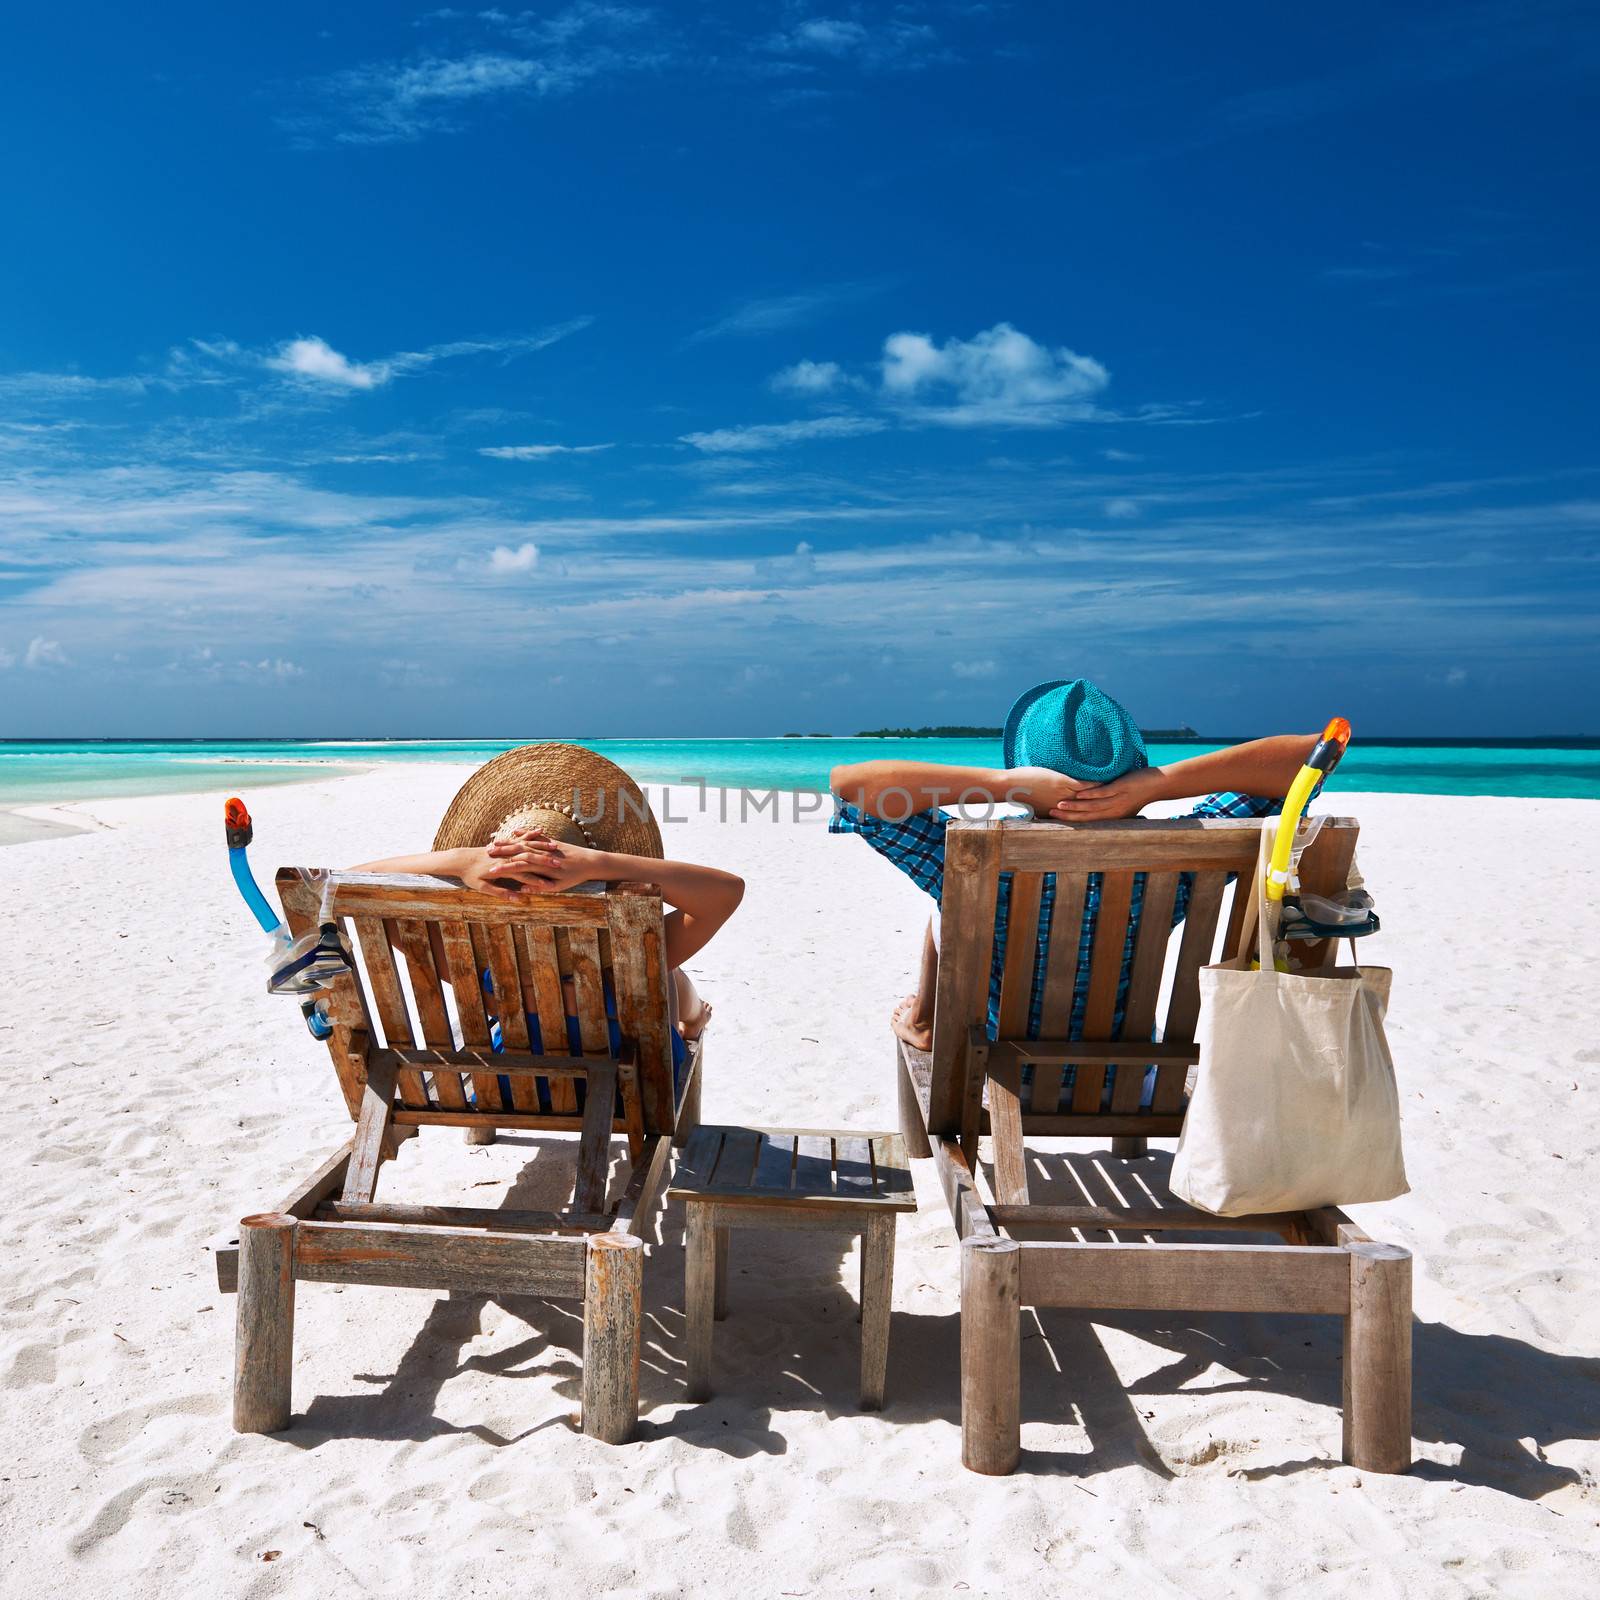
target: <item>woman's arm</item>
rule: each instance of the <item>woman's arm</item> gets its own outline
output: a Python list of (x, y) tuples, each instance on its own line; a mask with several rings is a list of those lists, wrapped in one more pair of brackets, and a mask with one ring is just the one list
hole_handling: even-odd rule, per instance
[(841, 765), (832, 770), (829, 781), (833, 794), (870, 816), (898, 822), (914, 813), (945, 805), (1007, 802), (1024, 805), (1043, 816), (1059, 801), (1086, 787), (1080, 781), (1044, 768), (997, 769), (889, 759)]
[(1133, 816), (1151, 802), (1200, 796), (1219, 791), (1233, 791), (1269, 798), (1282, 798), (1319, 739), (1319, 735), (1284, 735), (1266, 737), (1162, 766), (1136, 770), (1105, 784), (1087, 786), (1053, 804), (1048, 814), (1052, 820), (1075, 822)]
[(518, 889), (507, 886), (507, 880), (524, 888), (542, 888), (543, 861), (520, 851), (491, 855), (491, 847), (462, 847), (378, 860), (347, 869), (356, 872), (396, 874), (416, 874), (456, 878), (468, 889), (502, 898), (515, 899)]
[(494, 862), (510, 859), (525, 863), (527, 888), (548, 892), (563, 890), (591, 880), (653, 882), (673, 909), (665, 924), (666, 959), (670, 967), (679, 967), (705, 946), (739, 906), (744, 892), (744, 879), (721, 869), (685, 862), (602, 851), (552, 840), (531, 829), (505, 842), (486, 847)]

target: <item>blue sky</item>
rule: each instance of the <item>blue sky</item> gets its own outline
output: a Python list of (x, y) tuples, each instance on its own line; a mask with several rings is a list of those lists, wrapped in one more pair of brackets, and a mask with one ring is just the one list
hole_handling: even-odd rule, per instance
[(1600, 19), (1585, 5), (1116, 6), (1005, 4), (554, 4), (528, 9), (188, 5), (12, 8), (0, 39), (0, 644), (0, 732), (15, 735), (747, 734), (916, 722), (998, 722), (1016, 691), (1043, 677), (1093, 675), (1148, 723), (1242, 732), (1314, 725), (1341, 711), (1368, 733), (1600, 732), (1600, 464), (1595, 427), (1595, 89)]

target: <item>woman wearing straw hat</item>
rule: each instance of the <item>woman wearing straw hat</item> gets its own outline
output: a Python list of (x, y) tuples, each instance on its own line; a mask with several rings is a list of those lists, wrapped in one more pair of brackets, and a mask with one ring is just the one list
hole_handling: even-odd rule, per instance
[(665, 859), (658, 826), (644, 794), (622, 768), (582, 746), (550, 743), (520, 747), (492, 759), (469, 778), (447, 810), (429, 852), (367, 863), (352, 870), (376, 873), (417, 873), (456, 878), (467, 888), (514, 901), (521, 895), (603, 887), (608, 882), (647, 881), (658, 885), (670, 911), (665, 920), (665, 953), (671, 971), (678, 1030), (685, 1038), (696, 1038), (711, 1014), (681, 967), (707, 944), (741, 903), (745, 883), (737, 875), (712, 867)]

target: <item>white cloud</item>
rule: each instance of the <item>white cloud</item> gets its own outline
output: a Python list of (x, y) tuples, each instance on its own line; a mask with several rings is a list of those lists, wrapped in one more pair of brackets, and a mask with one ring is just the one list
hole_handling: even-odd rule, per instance
[(0, 645), (0, 670), (5, 670), (14, 666), (16, 659), (15, 653)]
[(506, 546), (498, 546), (493, 549), (489, 562), (489, 569), (492, 574), (510, 574), (531, 572), (538, 563), (539, 550), (535, 544), (527, 542), (514, 549)]
[(768, 386), (776, 392), (787, 392), (806, 395), (816, 395), (830, 392), (842, 386), (846, 380), (842, 367), (836, 362), (820, 362), (804, 359), (773, 374)]
[(857, 20), (831, 17), (809, 17), (768, 39), (765, 47), (776, 54), (794, 56), (825, 56), (852, 62), (865, 69), (916, 69), (935, 63), (955, 60), (954, 53), (940, 45), (934, 29), (928, 25), (900, 20), (876, 22), (870, 27)]
[[(594, 79), (651, 68), (667, 58), (662, 44), (628, 39), (652, 20), (649, 11), (627, 6), (580, 0), (542, 18), (532, 11), (482, 10), (476, 18), (507, 41), (452, 56), (437, 54), (412, 59), (369, 62), (306, 84), (312, 107), (282, 117), (282, 125), (305, 146), (329, 138), (342, 144), (377, 145), (416, 141), (428, 133), (454, 131), (456, 113), (473, 102), (518, 95), (549, 98), (573, 92)], [(437, 20), (465, 20), (434, 12)]]
[(276, 355), (267, 357), (264, 362), (267, 367), (306, 380), (355, 389), (372, 389), (390, 381), (396, 370), (392, 361), (378, 361), (367, 363), (353, 362), (319, 336), (297, 338), (285, 343)]
[(294, 661), (281, 658), (265, 658), (253, 663), (242, 661), (237, 664), (241, 674), (278, 682), (285, 682), (305, 675), (305, 669)]
[(478, 453), (484, 456), (504, 460), (527, 461), (542, 460), (563, 455), (579, 455), (597, 453), (614, 448), (611, 443), (576, 445), (548, 444), (480, 447)]
[(25, 652), (24, 663), (27, 668), (35, 670), (67, 666), (71, 664), (59, 641), (35, 636), (30, 641)]
[(679, 440), (705, 453), (751, 452), (797, 443), (808, 439), (849, 437), (882, 431), (887, 425), (880, 419), (856, 416), (828, 416), (782, 423), (739, 426), (682, 435)]
[(276, 352), (262, 357), (230, 341), (193, 341), (194, 348), (213, 359), (246, 364), (256, 363), (311, 385), (326, 385), (337, 389), (372, 390), (399, 376), (425, 368), (438, 361), (494, 353), (509, 359), (545, 348), (589, 326), (593, 318), (580, 317), (528, 334), (485, 339), (465, 339), (436, 344), (417, 351), (402, 351), (383, 359), (362, 363), (351, 360), (318, 335), (300, 336), (281, 345)]
[(815, 321), (831, 307), (863, 299), (880, 291), (884, 285), (878, 282), (864, 281), (836, 284), (786, 295), (748, 300), (720, 318), (690, 334), (684, 343), (691, 345), (720, 337), (761, 335)]
[(998, 670), (997, 662), (986, 658), (972, 661), (955, 661), (951, 663), (951, 669), (955, 676), (965, 679), (985, 679), (994, 677)]
[(953, 338), (941, 346), (926, 334), (900, 331), (886, 339), (881, 369), (883, 397), (918, 420), (952, 426), (1050, 426), (1095, 415), (1092, 398), (1107, 386), (1109, 374), (1100, 362), (1064, 347), (1045, 347), (1004, 321), (968, 340)]
[(1136, 518), (1141, 514), (1141, 507), (1135, 499), (1118, 497), (1107, 500), (1104, 506), (1105, 515), (1109, 518), (1117, 520), (1128, 520)]

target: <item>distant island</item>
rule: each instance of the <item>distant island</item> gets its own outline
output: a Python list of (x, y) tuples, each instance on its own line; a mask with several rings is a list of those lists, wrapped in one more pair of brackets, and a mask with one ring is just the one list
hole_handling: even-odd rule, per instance
[[(997, 739), (1003, 737), (1003, 729), (998, 727), (944, 726), (925, 726), (918, 728), (889, 728), (859, 731), (854, 737), (863, 738), (921, 738), (954, 739), (970, 738)], [(1153, 742), (1169, 742), (1195, 739), (1199, 737), (1193, 728), (1186, 725), (1173, 729), (1141, 729), (1144, 739)]]
[(868, 738), (940, 738), (944, 739), (975, 738), (996, 739), (1002, 737), (1003, 729), (998, 727), (950, 726), (925, 726), (920, 728), (888, 728), (860, 731), (853, 737)]

